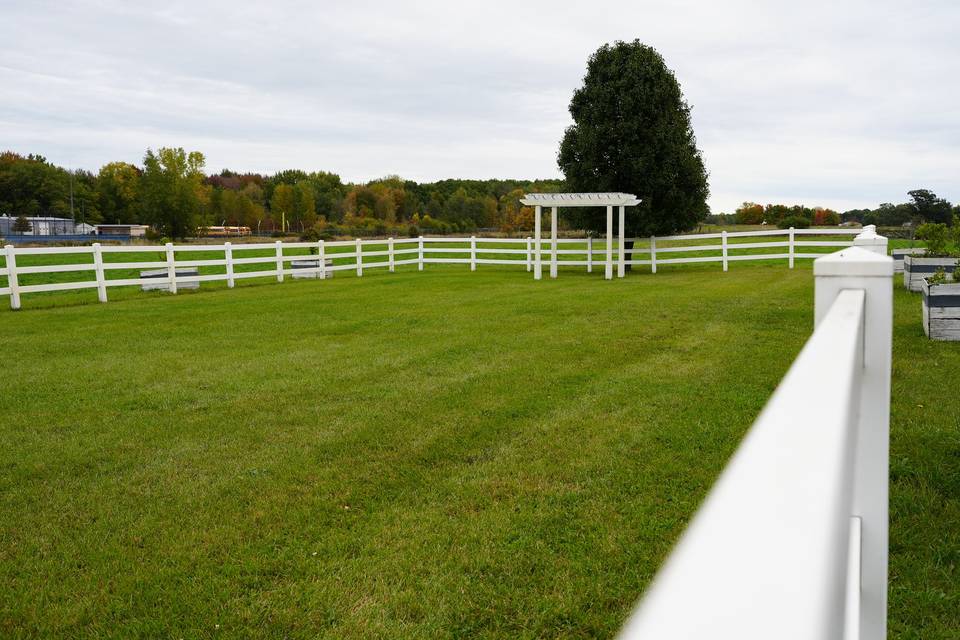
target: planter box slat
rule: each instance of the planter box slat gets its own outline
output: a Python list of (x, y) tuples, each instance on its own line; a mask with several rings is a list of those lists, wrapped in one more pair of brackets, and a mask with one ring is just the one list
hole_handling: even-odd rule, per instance
[(926, 279), (921, 279), (923, 325), (925, 333), (928, 337), (935, 340), (960, 341), (960, 283), (950, 283), (930, 286)]

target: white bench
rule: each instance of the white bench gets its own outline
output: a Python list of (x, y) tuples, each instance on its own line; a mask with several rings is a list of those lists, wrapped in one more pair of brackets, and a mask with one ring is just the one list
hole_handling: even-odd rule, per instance
[[(144, 291), (158, 290), (165, 291), (170, 291), (169, 275), (169, 271), (166, 267), (162, 269), (146, 270), (140, 272), (140, 279), (156, 279), (157, 283), (142, 283), (141, 288)], [(184, 281), (182, 279), (200, 275), (198, 268), (192, 267), (180, 267), (175, 270), (177, 282), (177, 289), (198, 289), (200, 282), (195, 280), (191, 281)]]
[[(291, 269), (293, 269), (293, 276), (295, 279), (306, 278), (320, 278), (319, 267), (319, 257), (314, 257), (295, 260), (291, 261)], [(332, 259), (328, 258), (325, 261), (325, 266), (324, 277), (327, 279), (332, 278), (334, 272), (329, 269), (334, 265)]]

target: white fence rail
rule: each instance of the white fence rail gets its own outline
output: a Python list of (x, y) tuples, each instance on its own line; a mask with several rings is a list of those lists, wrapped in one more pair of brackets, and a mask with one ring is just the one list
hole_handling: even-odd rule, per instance
[[(719, 262), (726, 272), (730, 262), (754, 260), (787, 260), (791, 269), (795, 260), (825, 255), (808, 249), (850, 246), (851, 240), (821, 239), (816, 236), (845, 237), (859, 232), (847, 229), (770, 230), (683, 235), (632, 240), (633, 248), (615, 247), (616, 242), (593, 239), (556, 239), (537, 247), (532, 238), (430, 237), (335, 241), (241, 244), (167, 244), (163, 246), (102, 245), (59, 247), (5, 247), (0, 277), (8, 281), (0, 289), (0, 295), (8, 295), (12, 309), (20, 308), (22, 294), (96, 288), (100, 302), (108, 301), (108, 288), (166, 282), (170, 292), (177, 293), (178, 284), (224, 281), (232, 288), (238, 279), (270, 277), (282, 283), (284, 276), (303, 271), (288, 264), (295, 260), (314, 259), (321, 278), (329, 272), (354, 271), (360, 277), (365, 270), (383, 268), (393, 271), (397, 266), (414, 265), (421, 271), (427, 264), (463, 264), (475, 271), (481, 265), (512, 265), (531, 271), (547, 256), (554, 275), (557, 267), (584, 267), (589, 272), (602, 265), (609, 277), (616, 261), (618, 276), (624, 275), (624, 265), (648, 266), (655, 274), (659, 265)], [(116, 271), (166, 269), (168, 278), (110, 277)], [(154, 260), (113, 261), (117, 254), (153, 254)], [(217, 273), (181, 274), (179, 268), (217, 268)], [(65, 264), (55, 263), (57, 256), (73, 255), (83, 262)], [(46, 281), (27, 284), (20, 280), (36, 274), (46, 274)], [(190, 259), (182, 254), (217, 253), (216, 258)], [(78, 280), (62, 276), (77, 272), (89, 273), (92, 279)], [(246, 265), (262, 265), (256, 270), (246, 270)], [(26, 264), (41, 259), (48, 264)]]
[[(879, 254), (880, 239), (874, 235), (857, 243), (862, 245), (820, 258), (814, 263), (816, 329), (738, 449), (622, 632), (622, 638), (667, 640), (705, 638), (748, 640), (886, 639), (889, 411), (892, 331), (892, 259)], [(810, 401), (809, 389), (818, 388), (816, 401)]]

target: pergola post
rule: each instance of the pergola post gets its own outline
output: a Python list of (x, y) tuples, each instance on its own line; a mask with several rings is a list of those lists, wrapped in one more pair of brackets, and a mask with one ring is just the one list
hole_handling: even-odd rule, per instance
[(551, 252), (550, 275), (551, 278), (557, 278), (557, 236), (558, 214), (558, 207), (554, 206), (551, 210)]
[(535, 280), (540, 280), (542, 277), (542, 266), (541, 223), (541, 205), (535, 205), (535, 246), (534, 274)]
[(606, 252), (605, 279), (611, 280), (613, 276), (612, 253), (613, 227), (613, 206), (609, 204), (606, 208)]
[(619, 207), (619, 216), (618, 220), (619, 230), (618, 257), (618, 277), (621, 278), (625, 277), (625, 232), (624, 228), (625, 224), (625, 206), (621, 205)]

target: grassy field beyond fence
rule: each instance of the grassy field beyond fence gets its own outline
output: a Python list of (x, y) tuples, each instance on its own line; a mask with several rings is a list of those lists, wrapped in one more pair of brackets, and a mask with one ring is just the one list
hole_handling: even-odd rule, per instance
[[(812, 330), (813, 278), (807, 261), (791, 272), (784, 265), (684, 266), (609, 282), (573, 269), (539, 283), (515, 267), (432, 266), (420, 274), (372, 271), (360, 281), (350, 277), (203, 291), (185, 295), (155, 294), (117, 302), (0, 312), (1, 353), (7, 361), (0, 409), (0, 637), (462, 638), (607, 637), (613, 635)], [(891, 638), (955, 639), (960, 625), (960, 398), (949, 381), (960, 380), (960, 345), (929, 342), (922, 334), (919, 296), (896, 290), (891, 459)]]

